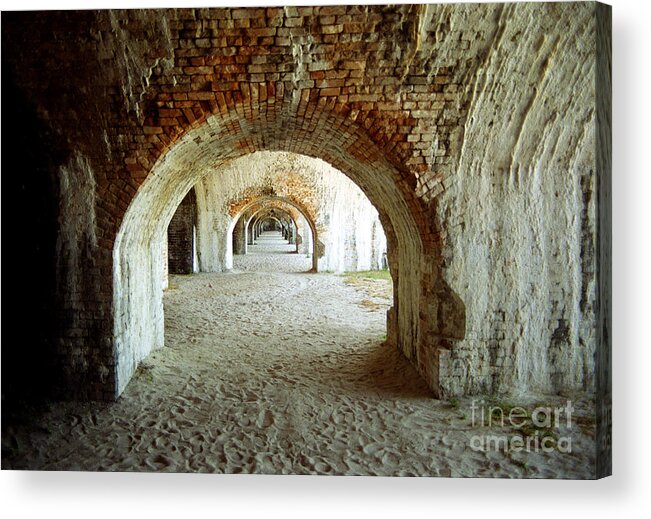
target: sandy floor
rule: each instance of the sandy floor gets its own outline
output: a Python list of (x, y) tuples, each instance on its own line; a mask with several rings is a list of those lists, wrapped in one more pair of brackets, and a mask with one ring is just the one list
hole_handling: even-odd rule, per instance
[[(434, 400), (409, 363), (394, 348), (383, 345), (384, 317), (389, 300), (346, 283), (345, 278), (331, 274), (281, 273), (286, 261), (296, 262), (304, 258), (283, 253), (236, 258), (235, 271), (223, 274), (172, 276), (165, 296), (166, 347), (150, 355), (116, 404), (55, 404), (35, 429), (7, 428), (3, 435), (3, 468), (32, 468), (45, 470), (192, 471), (193, 472), (242, 473), (271, 473), (271, 474), (433, 475), (433, 476), (590, 477), (593, 465), (590, 423), (561, 433), (572, 433), (572, 453), (479, 452), (470, 447), (473, 436), (513, 432), (511, 430), (472, 426), (470, 417), (471, 398), (452, 403)], [(249, 272), (253, 262), (268, 272)], [(364, 300), (374, 300), (376, 307), (360, 304)], [(288, 270), (296, 270), (298, 264), (290, 263)]]
[(296, 245), (290, 245), (278, 234), (276, 237), (275, 233), (265, 232), (256, 240), (256, 244), (252, 245), (248, 245), (248, 253), (245, 255), (234, 255), (234, 269), (240, 271), (256, 271), (305, 272), (310, 270), (312, 266), (312, 258), (302, 253), (296, 253)]

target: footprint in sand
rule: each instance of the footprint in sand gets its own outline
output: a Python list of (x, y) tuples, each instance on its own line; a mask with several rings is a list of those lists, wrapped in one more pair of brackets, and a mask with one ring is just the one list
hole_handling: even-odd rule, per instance
[(376, 443), (372, 443), (363, 447), (363, 450), (364, 454), (375, 457), (380, 457), (382, 451), (384, 446), (382, 444)]
[(331, 465), (323, 461), (317, 461), (314, 465), (314, 470), (319, 474), (329, 474), (333, 472), (333, 469)]
[(273, 414), (270, 410), (266, 410), (261, 412), (258, 418), (256, 425), (260, 428), (266, 428), (271, 426), (274, 422)]

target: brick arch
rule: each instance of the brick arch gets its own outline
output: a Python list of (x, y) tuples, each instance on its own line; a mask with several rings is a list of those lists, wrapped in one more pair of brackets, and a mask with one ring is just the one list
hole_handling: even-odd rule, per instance
[[(183, 102), (184, 108), (165, 108), (169, 94), (161, 94), (150, 101), (149, 115), (142, 126), (124, 135), (124, 139), (134, 141), (131, 152), (125, 156), (122, 168), (117, 174), (124, 193), (109, 188), (106, 200), (117, 202), (122, 208), (126, 199), (131, 199), (147, 177), (175, 146), (199, 129), (213, 128), (206, 132), (210, 137), (228, 140), (231, 151), (220, 158), (224, 162), (255, 151), (287, 151), (324, 160), (348, 176), (373, 200), (367, 192), (368, 186), (354, 175), (355, 165), (376, 165), (391, 172), (391, 176), (412, 213), (419, 216), (415, 219), (419, 233), (430, 243), (438, 241), (437, 229), (427, 216), (432, 213), (416, 195), (416, 171), (421, 171), (420, 164), (408, 165), (410, 148), (405, 132), (395, 132), (414, 124), (406, 111), (396, 110), (389, 115), (380, 111), (360, 112), (355, 103), (342, 103), (335, 97), (324, 97), (314, 90), (286, 91), (283, 82), (242, 83), (239, 90), (231, 92), (196, 92), (182, 95), (191, 99)], [(111, 227), (118, 230), (123, 214), (114, 214), (116, 224)], [(430, 247), (429, 253), (436, 253), (436, 247)]]
[[(292, 221), (295, 227), (298, 227), (298, 216), (301, 215), (305, 216), (302, 212), (298, 211), (293, 211), (290, 209), (284, 207), (280, 204), (276, 205), (273, 205), (259, 209), (254, 208), (251, 216), (247, 218), (245, 225), (246, 226), (250, 227), (255, 218), (258, 222), (260, 218), (264, 218), (264, 211), (271, 211), (272, 209), (277, 210), (283, 213), (288, 219)], [(247, 216), (243, 214), (240, 218), (244, 218)]]
[[(270, 213), (275, 209), (267, 209), (261, 209), (247, 220), (245, 224), (246, 232), (245, 239), (251, 231), (252, 233), (253, 230), (258, 223), (269, 220), (273, 220), (283, 226), (285, 221), (293, 223), (294, 227), (297, 227), (296, 220), (291, 214), (282, 209), (277, 209), (281, 215), (277, 216)], [(314, 254), (315, 247), (313, 245), (312, 250)]]
[[(390, 145), (383, 149), (370, 138), (374, 134), (356, 123), (345, 106), (337, 105), (322, 97), (317, 100), (289, 94), (281, 95), (277, 89), (275, 96), (256, 103), (234, 105), (215, 103), (208, 114), (199, 115), (193, 122), (177, 120), (169, 131), (160, 126), (145, 126), (142, 132), (153, 137), (146, 158), (138, 148), (124, 162), (132, 174), (114, 209), (113, 221), (120, 224), (113, 250), (113, 357), (115, 361), (115, 392), (119, 395), (142, 359), (153, 349), (164, 345), (162, 291), (159, 281), (161, 268), (156, 248), (176, 207), (187, 191), (203, 176), (219, 170), (220, 165), (249, 153), (262, 150), (291, 152), (322, 159), (345, 174), (360, 187), (377, 210), (387, 238), (388, 254), (394, 282), (394, 305), (387, 314), (388, 341), (398, 346), (428, 380), (436, 379), (430, 372), (433, 354), (423, 357), (427, 339), (427, 311), (422, 288), (434, 277), (431, 246), (433, 242), (429, 220), (414, 194), (413, 187), (405, 168), (396, 168)], [(137, 193), (133, 189), (134, 183), (138, 185)]]
[(270, 220), (279, 224), (282, 225), (282, 221), (276, 216), (266, 213), (262, 215), (261, 215), (258, 221), (263, 221), (265, 222)]
[[(273, 196), (260, 196), (242, 207), (234, 217), (228, 229), (226, 236), (226, 243), (228, 248), (232, 242), (232, 234), (238, 220), (246, 214), (246, 212), (252, 209), (257, 212), (274, 207), (282, 209), (282, 205), (287, 205), (300, 213), (305, 218), (312, 233), (312, 247), (313, 251), (312, 258), (312, 272), (318, 272), (318, 256), (317, 252), (318, 234), (317, 227), (313, 216), (307, 207), (299, 201), (287, 197)], [(227, 250), (227, 257), (225, 263), (227, 267), (232, 266), (232, 250)], [(257, 206), (267, 203), (263, 206), (258, 210)], [(250, 221), (246, 221), (247, 226)]]
[(295, 221), (298, 214), (302, 214), (311, 225), (316, 225), (314, 215), (305, 205), (298, 200), (292, 198), (276, 195), (259, 195), (240, 208), (233, 216), (234, 221), (236, 221), (247, 213), (256, 214), (266, 209), (277, 209), (281, 210), (291, 217)]
[[(278, 207), (274, 207), (272, 208), (263, 208), (254, 213), (247, 221), (248, 223), (255, 222), (254, 225), (261, 221), (272, 220), (282, 225), (290, 222), (296, 225), (296, 220), (290, 213)], [(277, 210), (280, 215), (272, 214), (272, 213)], [(248, 225), (244, 225), (248, 228)]]
[(255, 218), (257, 222), (270, 219), (282, 225), (290, 222), (295, 224), (295, 220), (289, 213), (284, 210), (279, 208), (277, 209), (280, 215), (272, 214), (276, 209), (275, 208), (269, 209), (260, 209), (252, 218)]

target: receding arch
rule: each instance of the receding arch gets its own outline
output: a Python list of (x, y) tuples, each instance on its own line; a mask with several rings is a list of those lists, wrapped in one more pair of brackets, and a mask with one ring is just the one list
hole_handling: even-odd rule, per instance
[(427, 352), (424, 343), (427, 324), (420, 316), (421, 306), (428, 303), (421, 297), (424, 275), (430, 279), (435, 275), (425, 245), (431, 246), (432, 240), (426, 239), (430, 225), (420, 205), (405, 182), (404, 177), (360, 127), (340, 113), (315, 105), (311, 115), (311, 124), (316, 124), (314, 131), (304, 131), (305, 113), (290, 113), (266, 112), (262, 105), (247, 117), (235, 110), (210, 116), (184, 133), (154, 164), (126, 210), (116, 237), (113, 253), (114, 273), (113, 277), (114, 351), (117, 395), (121, 393), (140, 361), (154, 349), (164, 345), (160, 247), (164, 231), (181, 199), (199, 179), (208, 174), (218, 174), (220, 166), (246, 154), (260, 150), (287, 151), (322, 159), (346, 175), (361, 188), (377, 211), (387, 236), (388, 258), (394, 285), (394, 304), (387, 314), (387, 341), (398, 346), (428, 379), (434, 379), (429, 372), (434, 358), (433, 352)]
[(271, 214), (274, 210), (278, 210), (286, 216), (288, 222), (292, 222), (295, 226), (297, 225), (296, 218), (287, 211), (278, 205), (273, 205), (273, 206), (257, 208), (255, 206), (247, 210), (238, 217), (236, 221), (236, 227), (238, 222), (243, 219), (244, 221), (244, 228), (247, 229), (247, 234), (258, 222), (258, 221), (268, 216), (281, 222), (278, 217)]
[[(246, 214), (242, 214), (237, 221), (233, 230), (233, 234), (239, 223), (243, 219), (245, 220), (242, 225), (244, 230), (244, 240), (248, 242), (249, 236), (253, 233), (253, 228), (259, 218), (263, 217), (263, 211), (268, 211), (272, 212), (277, 209), (278, 210), (285, 214), (288, 222), (288, 226), (293, 226), (295, 233), (298, 228), (298, 224), (293, 215), (281, 208), (275, 206), (271, 209), (265, 208), (260, 209), (259, 212), (255, 212), (248, 216)], [(245, 255), (247, 252), (247, 248), (245, 243), (244, 251)], [(296, 243), (297, 251), (298, 253), (298, 243)], [(277, 220), (277, 217), (272, 217)]]
[(312, 234), (312, 272), (318, 272), (318, 256), (316, 248), (318, 241), (318, 234), (316, 225), (306, 208), (299, 203), (286, 197), (272, 196), (261, 196), (247, 204), (233, 217), (232, 221), (227, 231), (226, 237), (227, 249), (226, 268), (232, 268), (232, 239), (233, 231), (239, 219), (246, 214), (247, 211), (265, 202), (272, 202), (286, 204), (292, 207), (304, 217), (309, 227)]
[[(248, 228), (253, 220), (259, 220), (267, 218), (277, 221), (280, 225), (284, 226), (285, 224), (282, 219), (282, 215), (285, 216), (287, 224), (292, 223), (296, 226), (296, 222), (293, 216), (288, 212), (282, 208), (274, 205), (274, 206), (260, 208), (255, 210), (247, 219), (245, 214), (243, 214), (239, 217), (235, 225), (236, 227), (240, 219), (245, 218), (245, 228)], [(277, 210), (281, 213), (280, 217), (272, 213)]]
[[(258, 224), (262, 220), (266, 217), (268, 211), (276, 209), (285, 212), (297, 231), (298, 231), (299, 227), (297, 220), (288, 212), (276, 205), (262, 208), (258, 210), (255, 210), (254, 214), (247, 220), (246, 226), (252, 228)], [(311, 234), (311, 227), (307, 216), (299, 211), (299, 213), (308, 224), (307, 231)], [(312, 238), (312, 255), (316, 255), (316, 243)], [(318, 266), (313, 261), (313, 266), (312, 270), (316, 272), (318, 270)], [(297, 240), (296, 244), (296, 252), (299, 252), (299, 244)], [(241, 216), (244, 217), (245, 213)]]

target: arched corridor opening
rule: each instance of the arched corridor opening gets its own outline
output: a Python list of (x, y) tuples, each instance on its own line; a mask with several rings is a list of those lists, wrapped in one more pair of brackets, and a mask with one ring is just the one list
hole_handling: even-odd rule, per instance
[[(313, 219), (306, 213), (306, 209), (289, 198), (280, 196), (260, 196), (240, 210), (239, 214), (234, 217), (233, 222), (227, 234), (232, 235), (233, 251), (237, 242), (239, 242), (238, 252), (233, 258), (235, 270), (275, 270), (297, 272), (318, 271), (317, 228)], [(277, 254), (284, 254), (280, 258)]]
[[(158, 248), (166, 227), (180, 201), (192, 186), (208, 175), (208, 171), (220, 171), (215, 162), (224, 156), (233, 158), (233, 150), (228, 149), (230, 141), (227, 135), (215, 140), (213, 127), (220, 122), (221, 116), (212, 118), (210, 122), (188, 132), (159, 162), (154, 173), (145, 181), (128, 210), (117, 238), (114, 257), (115, 279), (116, 330), (118, 393), (123, 390), (139, 362), (154, 349), (164, 344), (162, 293), (160, 254), (151, 254), (152, 248)], [(389, 248), (389, 261), (394, 278), (394, 305), (388, 316), (388, 342), (401, 347), (408, 357), (415, 354), (419, 334), (418, 299), (414, 299), (412, 291), (421, 285), (408, 281), (419, 273), (418, 262), (399, 260), (422, 250), (420, 236), (407, 201), (395, 182), (382, 182), (381, 172), (391, 176), (396, 174), (388, 164), (375, 161), (368, 165), (357, 162), (334, 141), (327, 139), (320, 143), (320, 154), (328, 156), (328, 146), (334, 146), (332, 158), (342, 165), (352, 179), (359, 178), (358, 183), (375, 207), (386, 231)], [(198, 255), (201, 270), (212, 271), (232, 268), (232, 240), (222, 240), (221, 245), (208, 247), (207, 242), (218, 238), (216, 233), (202, 231), (215, 225), (214, 218), (201, 218), (203, 213), (210, 215), (210, 208), (202, 212), (201, 207), (209, 208), (216, 193), (207, 185), (202, 189), (195, 187), (198, 209)], [(318, 135), (312, 134), (296, 142), (309, 146)], [(247, 198), (234, 204), (233, 211), (252, 203)], [(402, 291), (411, 293), (402, 304), (395, 304)], [(273, 132), (254, 126), (249, 131), (269, 134)], [(318, 234), (313, 227), (314, 242), (318, 243)], [(215, 182), (222, 180), (212, 173)], [(364, 147), (370, 150), (370, 143)]]
[[(181, 340), (174, 330), (193, 330), (192, 336), (209, 336), (212, 343), (204, 353), (211, 364), (219, 364), (221, 355), (232, 355), (240, 347), (245, 358), (254, 351), (261, 363), (274, 362), (288, 365), (285, 377), (293, 378), (291, 357), (284, 354), (305, 348), (321, 355), (347, 355), (365, 357), (379, 349), (388, 354), (386, 316), (393, 303), (393, 283), (388, 270), (381, 269), (387, 243), (377, 211), (359, 188), (339, 171), (322, 161), (293, 153), (257, 152), (238, 159), (200, 179), (190, 191), (197, 193), (197, 236), (199, 255), (199, 274), (190, 279), (172, 275), (164, 296), (165, 345), (173, 349), (188, 348), (188, 354), (193, 355), (194, 342)], [(204, 266), (207, 251), (223, 251), (223, 269), (212, 272)], [(296, 376), (309, 378), (319, 376), (304, 368)], [(335, 394), (345, 386), (332, 381), (329, 391)], [(186, 195), (171, 221), (170, 226), (184, 209)], [(368, 276), (368, 272), (383, 272), (380, 280)], [(324, 266), (339, 265), (339, 271), (318, 268)], [(279, 345), (272, 339), (283, 334), (283, 342)], [(266, 376), (264, 372), (249, 375), (253, 379)], [(407, 359), (398, 357), (398, 364), (407, 366)], [(393, 380), (389, 384), (405, 385), (405, 381)], [(190, 297), (192, 301), (179, 302), (179, 297)], [(212, 377), (219, 380), (222, 374), (213, 372)], [(197, 391), (196, 387), (188, 385), (187, 391)], [(283, 379), (268, 382), (282, 385)], [(362, 372), (354, 378), (369, 376)], [(180, 355), (177, 362), (185, 364)]]

